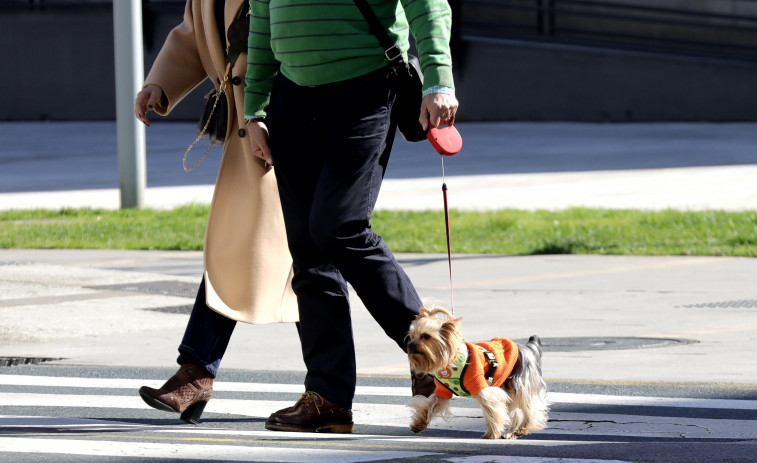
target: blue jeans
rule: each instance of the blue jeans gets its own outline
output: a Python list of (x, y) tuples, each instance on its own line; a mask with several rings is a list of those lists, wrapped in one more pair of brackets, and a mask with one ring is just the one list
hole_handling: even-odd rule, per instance
[(421, 302), (412, 284), (380, 236), (372, 230), (370, 221), (388, 161), (395, 130), (390, 112), (395, 98), (396, 77), (388, 67), (350, 80), (312, 87), (298, 86), (280, 73), (275, 78), (269, 109), (270, 142), (289, 245), (294, 265), (293, 289), (298, 299), (303, 359), (307, 368), (306, 388), (343, 407), (351, 408), (356, 383), (356, 365), (347, 286), (349, 281), (373, 317), (389, 337), (404, 349), (409, 325), (418, 312)]
[(202, 367), (215, 378), (222, 358), (227, 348), (231, 336), (235, 327), (236, 322), (212, 310), (206, 305), (205, 284), (203, 278), (187, 325), (183, 339), (179, 347), (179, 356), (177, 360), (178, 364), (189, 363)]

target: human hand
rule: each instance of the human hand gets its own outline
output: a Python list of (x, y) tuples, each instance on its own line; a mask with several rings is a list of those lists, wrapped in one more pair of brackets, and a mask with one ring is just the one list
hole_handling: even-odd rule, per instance
[(458, 107), (458, 101), (454, 95), (443, 93), (431, 93), (423, 96), (421, 107), (419, 121), (425, 131), (432, 127), (436, 127), (454, 118), (456, 112)]
[(147, 111), (153, 110), (157, 102), (161, 99), (163, 92), (161, 88), (154, 84), (149, 84), (142, 89), (136, 96), (135, 101), (135, 114), (138, 120), (139, 120), (149, 127), (150, 123), (146, 116)]
[(266, 164), (272, 166), (273, 164), (269, 146), (269, 135), (267, 127), (264, 122), (256, 121), (251, 121), (246, 127), (249, 138), (251, 149), (253, 155), (264, 160)]

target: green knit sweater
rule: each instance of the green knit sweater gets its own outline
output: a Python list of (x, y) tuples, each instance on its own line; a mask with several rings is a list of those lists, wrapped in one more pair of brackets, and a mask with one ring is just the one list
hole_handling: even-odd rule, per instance
[[(389, 64), (376, 37), (370, 31), (366, 21), (352, 0), (311, 1), (307, 0), (252, 0), (245, 94), (245, 115), (249, 117), (263, 117), (268, 104), (274, 76), (279, 72), (300, 86), (318, 85), (345, 80), (363, 75)], [(446, 0), (367, 0), (371, 7), (407, 59), (409, 29), (415, 38), (424, 77), (424, 89), (436, 86), (454, 88), (449, 47), (451, 20), (450, 8)]]

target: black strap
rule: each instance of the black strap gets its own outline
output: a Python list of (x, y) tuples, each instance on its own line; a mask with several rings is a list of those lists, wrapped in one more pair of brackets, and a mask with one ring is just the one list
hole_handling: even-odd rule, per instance
[(249, 29), (249, 23), (250, 3), (245, 1), (237, 15), (230, 25), (227, 32), (228, 44), (226, 61), (233, 66), (240, 54), (247, 52)]
[(499, 365), (496, 359), (495, 354), (483, 348), (483, 353), (489, 364), (489, 369), (485, 375), (485, 379), (491, 384), (492, 384), (497, 369)]
[(384, 50), (384, 54), (392, 64), (399, 63), (404, 63), (401, 49), (393, 42), (383, 26), (366, 0), (353, 0), (369, 25), (369, 29), (377, 38), (381, 46)]

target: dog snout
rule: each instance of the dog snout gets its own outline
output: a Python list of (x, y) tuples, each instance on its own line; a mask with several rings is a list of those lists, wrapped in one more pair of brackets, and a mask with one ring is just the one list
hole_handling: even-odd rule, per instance
[(408, 352), (411, 353), (416, 353), (417, 351), (417, 346), (415, 342), (410, 342), (407, 346)]

